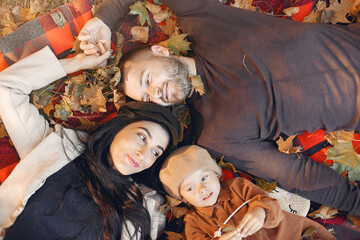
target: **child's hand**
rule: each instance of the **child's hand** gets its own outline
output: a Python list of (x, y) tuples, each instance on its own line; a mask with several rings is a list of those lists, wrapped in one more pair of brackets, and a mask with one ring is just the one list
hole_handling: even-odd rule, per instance
[(221, 235), (222, 236), (217, 239), (221, 240), (240, 240), (242, 239), (239, 232), (236, 229), (232, 231), (225, 234)]
[(239, 224), (237, 228), (237, 230), (240, 234), (241, 238), (249, 236), (253, 234), (262, 228), (264, 224), (265, 216), (266, 218), (265, 209), (261, 207), (256, 207), (250, 211), (246, 213), (246, 214), (242, 220)]

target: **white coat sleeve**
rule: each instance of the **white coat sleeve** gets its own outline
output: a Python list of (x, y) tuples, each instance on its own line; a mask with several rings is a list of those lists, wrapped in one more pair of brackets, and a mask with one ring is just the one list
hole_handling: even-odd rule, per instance
[(29, 153), (33, 149), (47, 136), (54, 130), (50, 128), (46, 119), (40, 114), (35, 106), (29, 102), (29, 95), (32, 90), (39, 89), (66, 75), (60, 63), (48, 46), (41, 50), (15, 63), (1, 72), (0, 73), (0, 116), (11, 139), (21, 159), (25, 158)]

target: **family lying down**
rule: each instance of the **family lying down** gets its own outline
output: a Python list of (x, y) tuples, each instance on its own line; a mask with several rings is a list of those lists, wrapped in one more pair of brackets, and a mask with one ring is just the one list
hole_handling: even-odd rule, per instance
[[(281, 134), (289, 136), (323, 129), (329, 132), (341, 130), (360, 130), (360, 24), (337, 25), (301, 23), (231, 7), (214, 0), (162, 0), (176, 14), (182, 30), (188, 34), (192, 50), (185, 56), (177, 56), (163, 46), (155, 45), (131, 49), (122, 56), (119, 65), (121, 72), (120, 90), (132, 100), (121, 107), (115, 117), (100, 125), (92, 134), (49, 123), (29, 100), (29, 94), (71, 73), (104, 65), (112, 54), (110, 46), (112, 32), (118, 29), (135, 0), (106, 0), (96, 9), (95, 16), (86, 23), (79, 33), (80, 47), (83, 52), (71, 58), (58, 59), (48, 46), (13, 64), (0, 73), (0, 116), (21, 160), (18, 165), (0, 187), (0, 239), (157, 239), (162, 233), (166, 218), (159, 208), (160, 199), (168, 195), (186, 204), (191, 209), (184, 218), (186, 239), (299, 239), (308, 228), (315, 228), (313, 239), (337, 239), (326, 228), (310, 219), (282, 210), (278, 201), (241, 176), (222, 182), (222, 170), (214, 159), (220, 157), (242, 171), (277, 183), (282, 189), (314, 202), (335, 208), (356, 216), (360, 215), (360, 188), (327, 166), (314, 161), (305, 154), (286, 154), (278, 151), (276, 141)], [(167, 106), (185, 103), (190, 108), (195, 142), (186, 146), (179, 146), (180, 123)], [(189, 80), (189, 75), (200, 75), (206, 93), (200, 96)], [(220, 223), (231, 225), (231, 231), (225, 231)]]

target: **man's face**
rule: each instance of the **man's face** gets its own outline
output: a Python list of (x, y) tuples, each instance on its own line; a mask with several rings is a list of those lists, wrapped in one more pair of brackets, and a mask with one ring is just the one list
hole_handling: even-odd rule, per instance
[(145, 59), (138, 57), (127, 61), (124, 65), (124, 88), (125, 94), (134, 100), (146, 102), (153, 102), (165, 106), (183, 102), (191, 90), (191, 86), (188, 80), (188, 73), (187, 66), (178, 59), (173, 57), (158, 56), (154, 56)]
[(220, 191), (220, 183), (215, 172), (210, 170), (201, 169), (194, 172), (188, 176), (184, 179), (180, 186), (180, 193), (182, 197), (192, 205), (198, 207), (206, 207), (214, 205), (217, 201)]

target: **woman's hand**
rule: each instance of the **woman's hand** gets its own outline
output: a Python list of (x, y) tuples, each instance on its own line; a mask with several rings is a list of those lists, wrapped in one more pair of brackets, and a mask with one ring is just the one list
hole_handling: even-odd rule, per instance
[(103, 21), (96, 17), (95, 17), (87, 21), (87, 22), (81, 30), (79, 34), (78, 38), (80, 41), (80, 47), (84, 52), (87, 55), (100, 55), (101, 53), (98, 44), (102, 43), (104, 46), (106, 51), (110, 50), (111, 42), (111, 31), (110, 29)]
[(241, 237), (240, 239), (251, 235), (255, 233), (260, 230), (263, 226), (266, 215), (265, 213), (265, 209), (261, 207), (257, 207), (246, 213), (244, 217), (237, 227), (237, 232), (239, 232)]
[(105, 51), (104, 45), (100, 44), (99, 43), (100, 52), (101, 50), (101, 55), (97, 56), (98, 55), (87, 55), (84, 53), (79, 54), (72, 58), (64, 59), (60, 59), (59, 61), (63, 68), (66, 74), (72, 73), (80, 70), (89, 69), (95, 68), (101, 66), (105, 66), (107, 62), (107, 59), (111, 56), (112, 50), (108, 51)]

